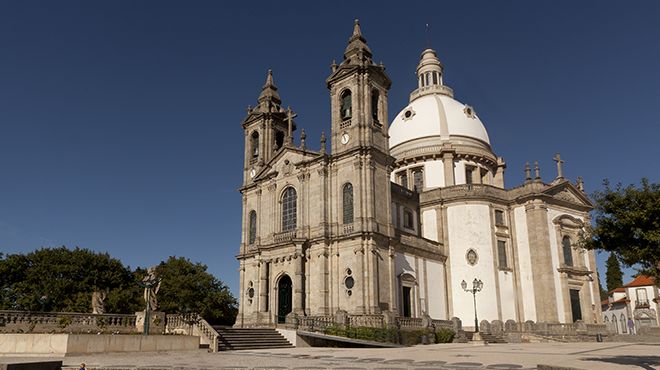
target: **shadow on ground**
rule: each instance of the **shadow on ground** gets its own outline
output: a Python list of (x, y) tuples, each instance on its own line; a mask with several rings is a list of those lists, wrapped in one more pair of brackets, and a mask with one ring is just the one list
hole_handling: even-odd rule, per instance
[(581, 360), (588, 361), (597, 361), (601, 362), (617, 364), (622, 365), (633, 365), (638, 366), (644, 369), (652, 370), (656, 369), (656, 365), (660, 365), (660, 356), (631, 356), (619, 355), (621, 356), (601, 357), (596, 357), (584, 358)]

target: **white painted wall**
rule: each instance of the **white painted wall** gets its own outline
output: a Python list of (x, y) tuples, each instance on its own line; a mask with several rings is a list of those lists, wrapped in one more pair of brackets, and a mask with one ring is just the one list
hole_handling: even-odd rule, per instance
[[(454, 315), (462, 320), (464, 326), (474, 327), (473, 295), (461, 289), (461, 281), (465, 280), (470, 288), (475, 277), (483, 281), (483, 290), (477, 294), (477, 308), (479, 319), (493, 320), (499, 319), (495, 284), (496, 276), (493, 257), (492, 232), (490, 221), (490, 206), (483, 204), (462, 204), (447, 207), (449, 254), (450, 267), (451, 269), (453, 308)], [(479, 259), (475, 266), (470, 266), (465, 257), (469, 249), (473, 249), (477, 252)]]
[(445, 186), (444, 172), (444, 168), (442, 160), (434, 160), (425, 162), (425, 168), (424, 172), (425, 176), (425, 182), (427, 189), (441, 187)]
[(532, 320), (537, 322), (537, 317), (535, 303), (535, 292), (533, 282), (532, 268), (528, 235), (525, 210), (524, 206), (520, 206), (513, 209), (514, 216), (518, 254), (520, 282), (523, 287), (524, 296), (522, 298), (524, 314), (523, 321)]
[(465, 162), (461, 160), (462, 161), (454, 161), (454, 168), (455, 184), (457, 185), (462, 184), (466, 184), (465, 173)]
[(499, 271), (499, 283), (501, 307), (502, 321), (507, 322), (505, 321), (511, 319), (517, 321), (516, 316), (515, 301), (516, 299), (514, 287), (514, 275), (512, 272), (504, 271)]
[(430, 209), (422, 212), (422, 236), (427, 239), (433, 240), (437, 242), (438, 240), (437, 215), (436, 210)]
[(428, 314), (431, 318), (444, 320), (449, 319), (446, 314), (446, 301), (445, 280), (444, 267), (442, 263), (433, 261), (427, 261), (426, 265), (428, 282), (428, 293), (429, 309)]

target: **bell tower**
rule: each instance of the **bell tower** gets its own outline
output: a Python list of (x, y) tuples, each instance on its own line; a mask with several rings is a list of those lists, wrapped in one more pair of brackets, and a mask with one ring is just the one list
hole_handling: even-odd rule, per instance
[(272, 71), (268, 70), (266, 81), (258, 98), (257, 106), (247, 108), (247, 115), (242, 124), (245, 136), (244, 185), (248, 184), (264, 165), (268, 163), (281, 148), (292, 143), (292, 136), (296, 126), (293, 122), (293, 112), (289, 109), (285, 110), (281, 104), (281, 99), (277, 88), (274, 83)]
[(332, 124), (331, 133), (332, 143), (331, 150), (333, 155), (340, 154), (361, 147), (371, 147), (383, 153), (388, 154), (387, 94), (392, 82), (384, 72), (385, 68), (382, 64), (376, 65), (372, 59), (372, 52), (366, 43), (366, 39), (362, 35), (358, 19), (356, 19), (353, 32), (344, 54), (344, 60), (338, 65), (333, 61), (332, 68), (332, 73), (326, 80), (327, 86), (330, 90), (331, 102), (331, 116)]

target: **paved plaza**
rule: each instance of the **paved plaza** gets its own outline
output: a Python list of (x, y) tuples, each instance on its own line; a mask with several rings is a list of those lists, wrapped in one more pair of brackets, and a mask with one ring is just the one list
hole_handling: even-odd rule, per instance
[[(391, 349), (341, 348), (301, 348), (210, 353), (201, 350), (186, 352), (118, 353), (57, 358), (63, 361), (64, 369), (77, 369), (76, 365), (85, 362), (88, 370), (101, 369), (150, 369), (261, 369), (408, 369), (535, 369), (539, 364), (582, 369), (660, 369), (660, 343), (568, 343), (546, 344), (503, 344), (483, 346), (475, 346), (468, 344), (440, 344)], [(47, 358), (18, 358), (0, 357), (0, 362), (47, 360)]]

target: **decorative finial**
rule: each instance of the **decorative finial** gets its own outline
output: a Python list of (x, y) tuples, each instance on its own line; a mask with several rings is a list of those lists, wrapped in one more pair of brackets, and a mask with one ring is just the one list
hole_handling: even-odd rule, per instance
[(531, 170), (529, 162), (526, 162), (525, 167), (525, 180), (526, 182), (531, 181)]
[(359, 19), (355, 19), (354, 24), (354, 28), (353, 37), (358, 37), (362, 36), (359, 21)]
[(324, 132), (325, 131), (322, 131), (320, 140), (321, 144), (321, 153), (324, 154), (325, 154), (327, 149), (326, 146), (326, 136)]
[(272, 86), (274, 84), (273, 80), (272, 69), (268, 69), (268, 72), (265, 86)]
[(582, 177), (580, 176), (578, 176), (577, 179), (577, 186), (578, 190), (585, 192), (584, 191), (584, 182)]
[(337, 70), (338, 66), (335, 59), (332, 60), (331, 68), (332, 72), (335, 72)]
[(248, 114), (252, 112), (252, 109), (251, 105), (248, 105), (247, 108), (247, 112)]
[(556, 153), (553, 159), (557, 164), (557, 178), (559, 179), (563, 179), (562, 163), (564, 163), (564, 162), (561, 158), (559, 153)]
[(287, 140), (287, 144), (291, 146), (293, 146), (293, 133), (292, 135), (293, 128), (293, 124), (292, 120), (293, 118), (293, 114), (291, 109), (289, 105), (287, 108), (287, 119), (288, 123)]
[(539, 161), (535, 161), (534, 163), (535, 179), (535, 180), (539, 180), (541, 179), (540, 172), (540, 168), (538, 162)]
[(304, 128), (302, 130), (301, 128), (300, 141), (300, 148), (303, 150), (305, 150), (305, 142), (306, 136)]

